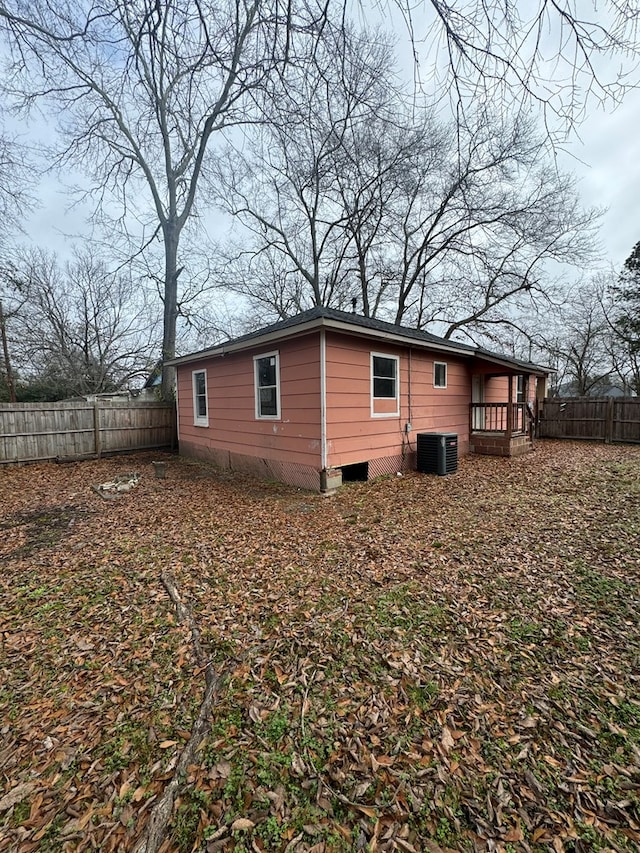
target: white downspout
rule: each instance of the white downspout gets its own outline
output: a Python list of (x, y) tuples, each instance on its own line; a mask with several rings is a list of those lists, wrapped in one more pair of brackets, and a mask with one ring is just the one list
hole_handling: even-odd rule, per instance
[(321, 471), (325, 471), (327, 467), (327, 430), (326, 417), (327, 413), (326, 400), (326, 333), (324, 329), (320, 329), (320, 394), (321, 440)]

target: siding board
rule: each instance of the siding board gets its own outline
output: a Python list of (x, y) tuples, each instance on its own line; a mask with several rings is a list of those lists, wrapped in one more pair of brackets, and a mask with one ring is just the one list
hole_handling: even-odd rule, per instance
[[(219, 358), (198, 362), (198, 368), (207, 370), (209, 427), (198, 427), (193, 425), (192, 365), (178, 366), (180, 438), (185, 447), (192, 453), (199, 448), (229, 454), (245, 455), (320, 469), (320, 382), (319, 335), (315, 333), (293, 340), (280, 342), (271, 348), (257, 348)], [(254, 356), (278, 350), (279, 354), (281, 411), (279, 419), (255, 419)]]
[[(375, 459), (396, 458), (407, 453), (415, 453), (415, 436), (417, 432), (457, 432), (460, 452), (466, 452), (468, 441), (471, 382), (468, 364), (459, 359), (374, 341), (330, 333), (327, 337), (327, 436), (329, 440), (329, 464), (336, 467)], [(371, 417), (370, 352), (399, 356), (400, 392), (399, 416)], [(447, 388), (433, 388), (433, 361), (447, 362)], [(412, 431), (405, 433), (405, 423), (411, 423)]]

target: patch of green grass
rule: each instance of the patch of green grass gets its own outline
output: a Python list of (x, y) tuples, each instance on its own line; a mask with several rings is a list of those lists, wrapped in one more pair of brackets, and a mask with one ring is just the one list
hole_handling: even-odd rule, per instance
[(581, 566), (577, 569), (575, 586), (576, 596), (579, 603), (587, 605), (602, 614), (618, 618), (635, 614), (640, 591), (638, 585), (618, 578), (605, 575), (590, 567)]
[(605, 840), (595, 828), (580, 821), (575, 822), (575, 828), (580, 840), (591, 850), (601, 850), (606, 844)]
[(240, 763), (234, 763), (228, 776), (223, 789), (223, 797), (229, 804), (232, 813), (244, 811), (244, 804), (245, 792), (247, 785), (247, 778), (244, 766)]
[(265, 850), (277, 850), (280, 846), (287, 828), (286, 824), (281, 823), (274, 815), (270, 815), (259, 827), (256, 833), (265, 845)]
[(362, 622), (360, 629), (367, 638), (374, 639), (382, 633), (412, 633), (418, 637), (427, 638), (439, 637), (446, 631), (454, 630), (454, 623), (446, 607), (442, 604), (426, 600), (423, 589), (417, 584), (412, 582), (397, 585), (382, 592), (375, 600), (372, 609), (370, 605), (360, 608), (359, 616)]
[(519, 642), (531, 643), (539, 640), (542, 635), (541, 626), (536, 623), (518, 618), (514, 618), (507, 624), (507, 632), (511, 638)]
[(268, 789), (274, 789), (280, 784), (288, 782), (288, 771), (291, 766), (292, 754), (288, 752), (259, 753), (256, 764), (256, 778), (260, 785)]
[(491, 765), (500, 766), (504, 760), (505, 756), (512, 752), (512, 747), (506, 742), (504, 738), (491, 738), (488, 736), (482, 741), (481, 748), (481, 753), (485, 761)]
[(435, 833), (436, 840), (441, 844), (451, 846), (456, 842), (457, 834), (450, 820), (446, 816), (442, 816), (438, 820)]
[(280, 710), (276, 710), (267, 717), (267, 719), (260, 724), (260, 732), (263, 738), (269, 743), (275, 746), (281, 741), (290, 728), (290, 719)]
[(328, 830), (325, 835), (324, 833), (319, 837), (323, 839), (325, 843), (325, 849), (334, 853), (360, 853), (361, 849), (357, 844), (357, 841), (350, 841), (334, 830)]
[(29, 800), (26, 799), (21, 801), (14, 806), (10, 821), (12, 826), (17, 827), (21, 826), (29, 818), (31, 807)]
[(614, 717), (616, 724), (626, 729), (636, 742), (640, 739), (640, 702), (627, 700), (620, 703), (620, 705), (614, 708)]
[(32, 615), (34, 619), (39, 619), (43, 617), (49, 616), (56, 611), (66, 610), (66, 606), (64, 602), (60, 601), (46, 601), (39, 607), (34, 610)]
[(330, 745), (333, 739), (333, 726), (325, 731), (325, 737), (321, 740), (307, 734), (302, 740), (301, 744), (305, 752), (305, 756), (312, 764), (317, 771), (321, 771), (325, 766), (330, 754)]
[(406, 692), (409, 699), (416, 707), (423, 711), (428, 711), (432, 706), (434, 701), (438, 696), (440, 691), (437, 682), (430, 681), (425, 684), (407, 686)]
[[(240, 707), (234, 707), (215, 717), (211, 726), (211, 731), (210, 742), (221, 739), (228, 739), (233, 737), (243, 725), (243, 716)], [(212, 758), (214, 765), (218, 759), (217, 753), (215, 756), (209, 754), (209, 746), (207, 746), (207, 754), (206, 767), (213, 766), (209, 762)]]
[(147, 729), (143, 725), (138, 726), (133, 722), (129, 721), (116, 728), (113, 736), (101, 743), (97, 748), (97, 753), (101, 758), (107, 772), (119, 771), (129, 767), (133, 761), (144, 765), (150, 761), (153, 751), (152, 746), (149, 742)]
[(39, 849), (39, 853), (58, 853), (63, 849), (64, 839), (59, 837), (60, 832), (65, 823), (65, 817), (63, 813), (58, 813), (47, 827), (40, 841)]
[(571, 694), (571, 688), (564, 682), (559, 682), (561, 683), (551, 685), (548, 690), (548, 697), (555, 701), (565, 701)]
[(573, 635), (572, 640), (574, 645), (578, 651), (584, 654), (588, 653), (591, 648), (591, 641), (589, 637), (577, 633)]
[(204, 792), (194, 788), (189, 788), (183, 796), (174, 816), (172, 823), (171, 837), (175, 845), (175, 849), (181, 853), (188, 853), (192, 850), (200, 818), (200, 812), (208, 810), (209, 796)]

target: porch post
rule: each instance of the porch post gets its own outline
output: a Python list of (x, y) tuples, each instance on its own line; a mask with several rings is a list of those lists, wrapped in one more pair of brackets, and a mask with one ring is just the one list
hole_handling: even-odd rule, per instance
[(473, 396), (472, 392), (471, 398), (471, 402), (469, 406), (469, 438), (472, 435), (474, 427), (474, 415)]
[(506, 436), (508, 441), (511, 442), (513, 430), (513, 376), (508, 376), (508, 397), (507, 420), (507, 425)]

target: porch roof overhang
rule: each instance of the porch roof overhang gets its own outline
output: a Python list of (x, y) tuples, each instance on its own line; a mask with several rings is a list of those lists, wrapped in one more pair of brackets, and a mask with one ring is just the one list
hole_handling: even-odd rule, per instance
[(554, 372), (552, 368), (530, 362), (526, 362), (515, 359), (477, 347), (474, 354), (473, 366), (479, 366), (479, 363), (488, 364), (493, 368), (491, 372), (487, 371), (483, 371), (484, 375), (489, 376), (512, 376), (526, 374), (526, 375), (547, 376)]

